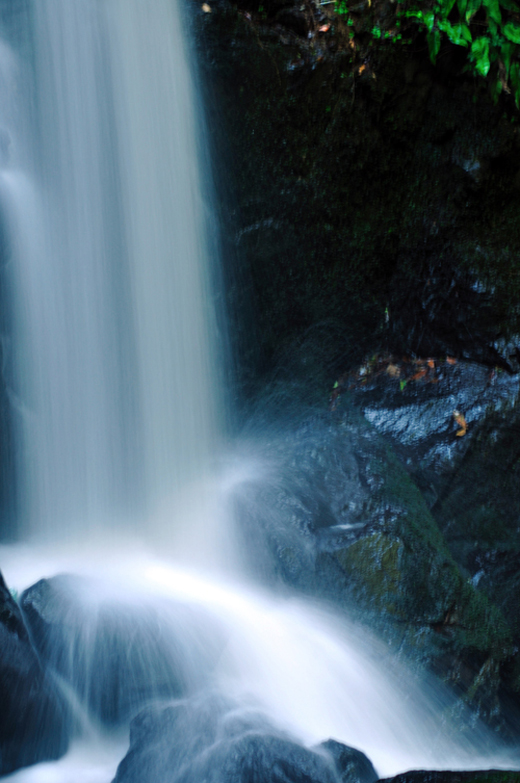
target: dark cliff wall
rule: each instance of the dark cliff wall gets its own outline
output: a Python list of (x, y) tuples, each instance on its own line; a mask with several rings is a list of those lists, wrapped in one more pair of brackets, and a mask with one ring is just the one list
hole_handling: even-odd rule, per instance
[(435, 68), (420, 37), (410, 46), (374, 41), (363, 32), (363, 15), (356, 27), (362, 32), (352, 36), (338, 17), (320, 34), (318, 6), (241, 8), (216, 0), (205, 14), (197, 4), (196, 30), (203, 77), (210, 99), (210, 126), (216, 142), (216, 181), (227, 184), (221, 192), (221, 215), (234, 265), (230, 288), (230, 308), (240, 315), (235, 341), (245, 392), (253, 390), (256, 380), (291, 355), (308, 366), (319, 365), (327, 377), (357, 361), (367, 351), (384, 348), (426, 355), (447, 353), (516, 369), (519, 357), (514, 337), (519, 331), (520, 263), (520, 142), (518, 114), (509, 95), (494, 106), (486, 82), (465, 75), (457, 46), (446, 49)]

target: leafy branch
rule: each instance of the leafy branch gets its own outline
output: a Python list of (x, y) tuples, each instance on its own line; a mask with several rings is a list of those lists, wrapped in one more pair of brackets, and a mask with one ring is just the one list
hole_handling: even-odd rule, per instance
[[(420, 0), (407, 8), (406, 1), (398, 7), (396, 27), (400, 28), (401, 19), (408, 19), (426, 31), (426, 38), (431, 61), (435, 64), (443, 39), (468, 50), (467, 70), (483, 78), (490, 76), (495, 102), (502, 91), (513, 95), (517, 108), (520, 108), (520, 8), (514, 0)], [(390, 38), (405, 41), (400, 33), (383, 32), (377, 25), (371, 31), (374, 38)], [(336, 12), (347, 16), (350, 10), (348, 0), (336, 0)]]

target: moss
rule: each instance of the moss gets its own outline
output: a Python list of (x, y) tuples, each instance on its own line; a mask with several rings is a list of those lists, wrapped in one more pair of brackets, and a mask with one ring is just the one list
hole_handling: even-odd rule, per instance
[(354, 591), (361, 604), (390, 615), (399, 615), (399, 593), (402, 588), (401, 562), (403, 551), (402, 543), (380, 533), (375, 533), (368, 537), (361, 539), (348, 548), (336, 553), (336, 557), (342, 567), (355, 584)]

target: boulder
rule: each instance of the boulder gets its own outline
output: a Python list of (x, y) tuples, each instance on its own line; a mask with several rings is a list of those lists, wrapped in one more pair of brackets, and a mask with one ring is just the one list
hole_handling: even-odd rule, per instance
[(360, 751), (345, 745), (335, 740), (328, 740), (320, 745), (317, 749), (322, 749), (329, 753), (333, 758), (342, 783), (375, 783), (378, 776), (372, 764), (366, 755)]
[(0, 574), (0, 775), (7, 774), (21, 767), (39, 762), (58, 758), (65, 753), (68, 743), (67, 710), (54, 681), (43, 668), (32, 646), (19, 609)]
[(150, 700), (177, 697), (200, 685), (202, 680), (209, 675), (221, 648), (221, 639), (214, 623), (195, 607), (159, 600), (146, 599), (137, 593), (132, 595), (107, 596), (107, 586), (94, 580), (65, 575), (39, 582), (24, 592), (21, 600), (22, 608), (36, 646), (43, 660), (72, 687), (85, 707), (98, 719), (109, 725), (124, 723)]
[[(370, 762), (359, 752), (336, 743), (330, 749), (327, 742), (315, 750), (306, 749), (273, 727), (264, 716), (252, 710), (241, 708), (219, 697), (212, 697), (177, 703), (169, 707), (146, 709), (131, 723), (130, 750), (119, 766), (114, 783), (154, 783), (158, 780), (168, 783), (199, 783), (203, 780), (209, 783), (335, 783), (339, 780), (349, 783), (358, 782), (357, 770), (371, 767)], [(344, 763), (340, 748), (344, 749), (345, 760), (349, 753), (358, 754), (362, 761), (357, 761), (352, 776), (348, 762)], [(342, 772), (334, 765), (337, 758)]]
[(457, 698), (496, 729), (512, 736), (516, 730), (509, 722), (510, 700), (518, 699), (507, 669), (515, 650), (510, 626), (502, 613), (468, 578), (457, 564), (423, 496), (393, 448), (345, 399), (337, 410), (310, 415), (288, 431), (268, 432), (256, 441), (256, 457), (267, 466), (236, 498), (239, 510), (237, 516), (244, 528), (244, 548), (249, 554), (251, 567), (267, 578), (333, 602), (337, 608), (377, 631), (389, 646), (420, 671), (426, 669), (447, 682)]

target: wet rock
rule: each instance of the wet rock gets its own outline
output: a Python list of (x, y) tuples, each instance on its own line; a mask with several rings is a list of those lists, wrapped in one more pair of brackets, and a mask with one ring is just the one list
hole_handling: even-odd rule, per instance
[[(336, 743), (330, 749), (327, 742), (314, 751), (306, 749), (275, 729), (264, 716), (254, 711), (237, 707), (224, 699), (214, 698), (184, 702), (168, 707), (148, 709), (139, 714), (131, 724), (129, 752), (119, 766), (114, 783), (154, 783), (159, 780), (169, 783), (199, 783), (203, 780), (209, 783), (269, 783), (337, 783), (340, 768), (343, 783), (355, 783), (358, 769), (371, 767), (370, 762), (359, 752)], [(348, 762), (344, 763), (344, 757), (352, 758), (357, 753), (364, 761), (358, 761), (352, 774)], [(336, 757), (342, 767), (335, 767)]]
[(106, 584), (77, 577), (64, 575), (41, 581), (23, 593), (21, 604), (35, 644), (42, 659), (72, 687), (80, 700), (94, 715), (107, 724), (119, 724), (131, 718), (148, 700), (177, 697), (198, 686), (209, 673), (221, 649), (222, 640), (213, 622), (195, 607), (159, 600), (147, 601), (140, 595), (111, 594)]
[(471, 441), (462, 458), (456, 463), (454, 471), (446, 477), (439, 489), (437, 502), (433, 510), (453, 555), (478, 591), (486, 595), (500, 608), (510, 627), (514, 643), (514, 653), (508, 662), (503, 673), (514, 693), (520, 696), (520, 610), (518, 599), (520, 584), (518, 565), (520, 554), (520, 411), (517, 405), (510, 410), (491, 413), (476, 427)]
[(377, 774), (370, 760), (360, 751), (333, 740), (329, 740), (318, 746), (330, 753), (333, 758), (341, 779), (342, 783), (374, 783), (377, 779)]
[[(515, 729), (505, 721), (508, 702), (505, 693), (516, 698), (505, 674), (514, 646), (511, 629), (502, 612), (462, 573), (421, 493), (389, 444), (356, 410), (344, 407), (322, 417), (314, 414), (290, 431), (256, 443), (255, 453), (260, 461), (259, 478), (247, 484), (247, 492), (237, 494), (238, 516), (244, 526), (244, 549), (250, 553), (251, 570), (256, 569), (262, 579), (271, 578), (328, 601), (379, 631), (389, 646), (420, 669), (426, 668), (451, 685), (471, 708), (498, 730), (509, 734)], [(269, 469), (262, 471), (262, 449)]]
[(411, 771), (395, 776), (397, 777), (384, 779), (384, 783), (519, 783), (520, 779), (520, 772), (514, 771), (490, 770), (483, 771), (462, 772), (440, 771)]
[[(452, 470), (465, 454), (480, 423), (488, 419), (491, 413), (507, 412), (517, 399), (520, 388), (520, 376), (471, 362), (459, 361), (452, 358), (404, 360), (380, 357), (375, 359), (372, 366), (365, 366), (362, 376), (356, 370), (343, 381), (349, 388), (351, 399), (361, 410), (366, 419), (381, 433), (388, 437), (413, 473), (427, 472), (440, 474)], [(463, 435), (455, 413), (462, 414), (467, 426)]]
[(426, 500), (451, 552), (461, 571), (481, 595), (487, 596), (501, 611), (509, 626), (513, 644), (511, 657), (500, 665), (500, 674), (488, 660), (481, 661), (489, 693), (493, 690), (489, 679), (507, 681), (510, 691), (520, 695), (520, 612), (516, 598), (519, 587), (517, 563), (520, 556), (520, 453), (518, 445), (520, 435), (519, 376), (473, 363), (442, 359), (404, 360), (386, 356), (373, 359), (343, 378), (341, 384), (375, 428), (391, 442)]
[(19, 609), (0, 574), (0, 775), (7, 774), (21, 767), (39, 762), (58, 758), (65, 753), (68, 743), (67, 711), (54, 682), (44, 671), (32, 646)]

